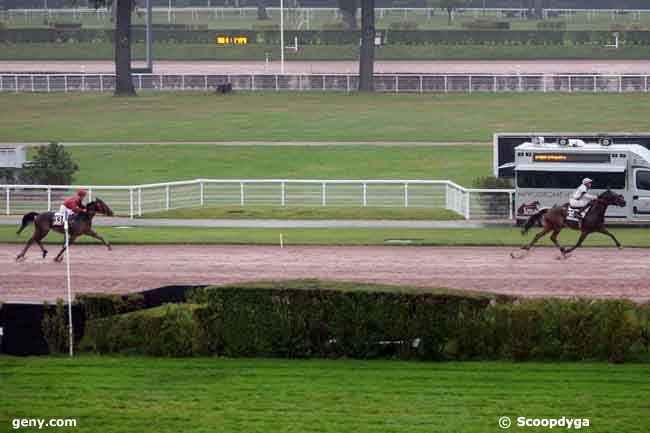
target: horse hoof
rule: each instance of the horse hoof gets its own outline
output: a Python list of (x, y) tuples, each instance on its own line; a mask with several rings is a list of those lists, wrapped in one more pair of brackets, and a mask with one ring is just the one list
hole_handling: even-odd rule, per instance
[(16, 262), (20, 262), (26, 259), (25, 258), (24, 256), (17, 256), (15, 260)]
[(45, 259), (48, 253), (48, 251), (46, 250), (42, 252), (42, 258)]
[(625, 248), (623, 246), (619, 246), (618, 249), (618, 250), (622, 250)]

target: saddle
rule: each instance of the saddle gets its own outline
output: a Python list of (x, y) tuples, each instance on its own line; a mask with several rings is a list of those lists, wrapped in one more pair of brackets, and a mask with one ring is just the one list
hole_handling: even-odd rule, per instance
[(583, 207), (573, 207), (567, 204), (567, 211), (566, 220), (580, 225), (583, 219), (591, 207), (591, 203)]

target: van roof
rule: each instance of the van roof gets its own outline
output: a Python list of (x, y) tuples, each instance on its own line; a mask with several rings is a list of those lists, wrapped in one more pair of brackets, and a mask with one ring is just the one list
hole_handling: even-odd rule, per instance
[(515, 150), (539, 151), (572, 152), (578, 153), (587, 151), (592, 152), (596, 151), (609, 153), (620, 152), (632, 152), (640, 156), (647, 161), (650, 162), (650, 150), (643, 146), (636, 144), (629, 144), (623, 143), (617, 144), (613, 144), (609, 146), (603, 146), (597, 143), (585, 143), (582, 145), (576, 147), (572, 146), (561, 146), (556, 143), (535, 144), (535, 143), (526, 142), (516, 147)]

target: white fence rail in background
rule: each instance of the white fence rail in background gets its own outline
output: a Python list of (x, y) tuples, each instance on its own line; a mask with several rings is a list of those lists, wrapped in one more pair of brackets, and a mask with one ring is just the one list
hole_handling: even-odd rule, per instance
[(466, 189), (450, 181), (398, 180), (260, 180), (252, 179), (230, 180), (199, 179), (195, 180), (144, 185), (120, 186), (0, 185), (0, 209), (7, 215), (20, 215), (32, 211), (57, 210), (62, 201), (80, 187), (87, 188), (89, 201), (98, 196), (109, 205), (116, 215), (135, 217), (150, 213), (182, 208), (209, 206), (302, 206), (440, 208), (454, 211), (466, 219), (513, 219), (514, 190)]
[[(482, 92), (582, 92), (593, 93), (648, 92), (649, 75), (567, 74), (443, 74), (427, 75), (405, 74), (377, 74), (375, 78), (375, 89), (380, 92), (409, 93)], [(234, 90), (253, 91), (337, 91), (348, 92), (355, 91), (358, 86), (358, 76), (352, 74), (139, 74), (133, 74), (133, 80), (136, 90), (175, 91), (214, 91), (219, 84), (231, 83)], [(115, 86), (115, 76), (111, 74), (0, 74), (0, 92), (112, 92)]]

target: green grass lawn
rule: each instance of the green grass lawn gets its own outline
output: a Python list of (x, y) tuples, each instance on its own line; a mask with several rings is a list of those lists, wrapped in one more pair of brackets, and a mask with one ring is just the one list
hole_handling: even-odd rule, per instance
[[(500, 417), (552, 418), (589, 419), (589, 432), (646, 433), (650, 428), (648, 399), (650, 366), (637, 364), (615, 365), (603, 363), (559, 364), (485, 362), (481, 363), (427, 363), (384, 361), (320, 361), (237, 359), (161, 359), (134, 357), (104, 357), (82, 356), (71, 360), (63, 357), (18, 358), (0, 357), (0, 379), (5, 398), (0, 408), (0, 430), (12, 431), (11, 420), (19, 418), (75, 418), (78, 427), (59, 431), (116, 433), (121, 432), (164, 433), (216, 431), (256, 433), (305, 432), (418, 432), (481, 433), (502, 431), (497, 424)], [(542, 432), (549, 429), (510, 427), (512, 431)], [(33, 433), (39, 429), (20, 429)]]
[[(106, 227), (96, 227), (97, 231), (113, 244), (253, 244), (270, 245), (279, 244), (281, 232), (285, 245), (379, 245), (390, 244), (392, 240), (411, 240), (413, 245), (454, 246), (471, 245), (519, 246), (531, 240), (537, 230), (532, 230), (527, 236), (521, 236), (519, 230), (515, 228), (498, 227), (482, 229), (377, 229), (371, 228), (335, 229), (253, 229), (249, 228), (227, 229), (205, 228), (153, 227), (138, 227), (126, 229)], [(626, 229), (611, 230), (625, 247), (650, 247), (650, 237), (647, 229)], [(0, 242), (23, 244), (31, 235), (32, 229), (28, 228), (19, 236), (15, 235), (16, 226), (0, 226)], [(584, 246), (594, 246), (615, 247), (610, 239), (600, 234), (593, 234), (585, 241)], [(577, 232), (566, 230), (558, 237), (562, 244), (571, 244), (577, 241)], [(63, 236), (55, 233), (50, 235), (45, 239), (50, 243), (62, 243)], [(78, 242), (100, 244), (91, 238), (81, 237)], [(553, 245), (547, 238), (538, 245)]]
[[(644, 59), (648, 57), (649, 49), (644, 46), (625, 46), (615, 49), (589, 45), (483, 45), (415, 45), (394, 44), (381, 47), (376, 50), (376, 60), (479, 60), (586, 59)], [(155, 60), (253, 60), (264, 61), (268, 53), (271, 61), (280, 61), (280, 46), (256, 44), (247, 46), (235, 46), (221, 47), (211, 43), (170, 43), (158, 41), (153, 44), (153, 55)], [(0, 60), (113, 60), (113, 44), (108, 42), (91, 43), (0, 43)], [(316, 46), (304, 45), (296, 52), (288, 49), (285, 54), (287, 60), (358, 60), (359, 48), (354, 45), (324, 45)], [(144, 59), (146, 46), (142, 43), (135, 43), (132, 48), (133, 59)]]
[(116, 98), (107, 94), (0, 94), (0, 141), (115, 141), (170, 140), (182, 142), (197, 140), (221, 141), (244, 140), (328, 141), (491, 141), (494, 132), (549, 131), (643, 131), (648, 129), (647, 114), (650, 110), (650, 98), (643, 94), (434, 94), (421, 95), (314, 93), (236, 93), (226, 97), (203, 93), (166, 93), (145, 92), (134, 98)]
[(213, 207), (209, 207), (180, 209), (154, 213), (144, 215), (144, 218), (202, 219), (295, 219), (318, 220), (328, 219), (363, 220), (455, 220), (462, 219), (461, 215), (446, 209), (407, 208), (349, 207), (287, 207), (265, 206), (255, 207), (225, 206)]
[(490, 146), (447, 146), (431, 147), (407, 145), (399, 146), (375, 146), (361, 145), (339, 146), (220, 146), (205, 144), (175, 145), (129, 145), (75, 146), (69, 148), (72, 158), (79, 166), (79, 170), (74, 176), (73, 182), (95, 185), (126, 185), (196, 179), (200, 178), (237, 179), (420, 179), (440, 180), (449, 179), (468, 187), (476, 177), (490, 175), (492, 152)]

